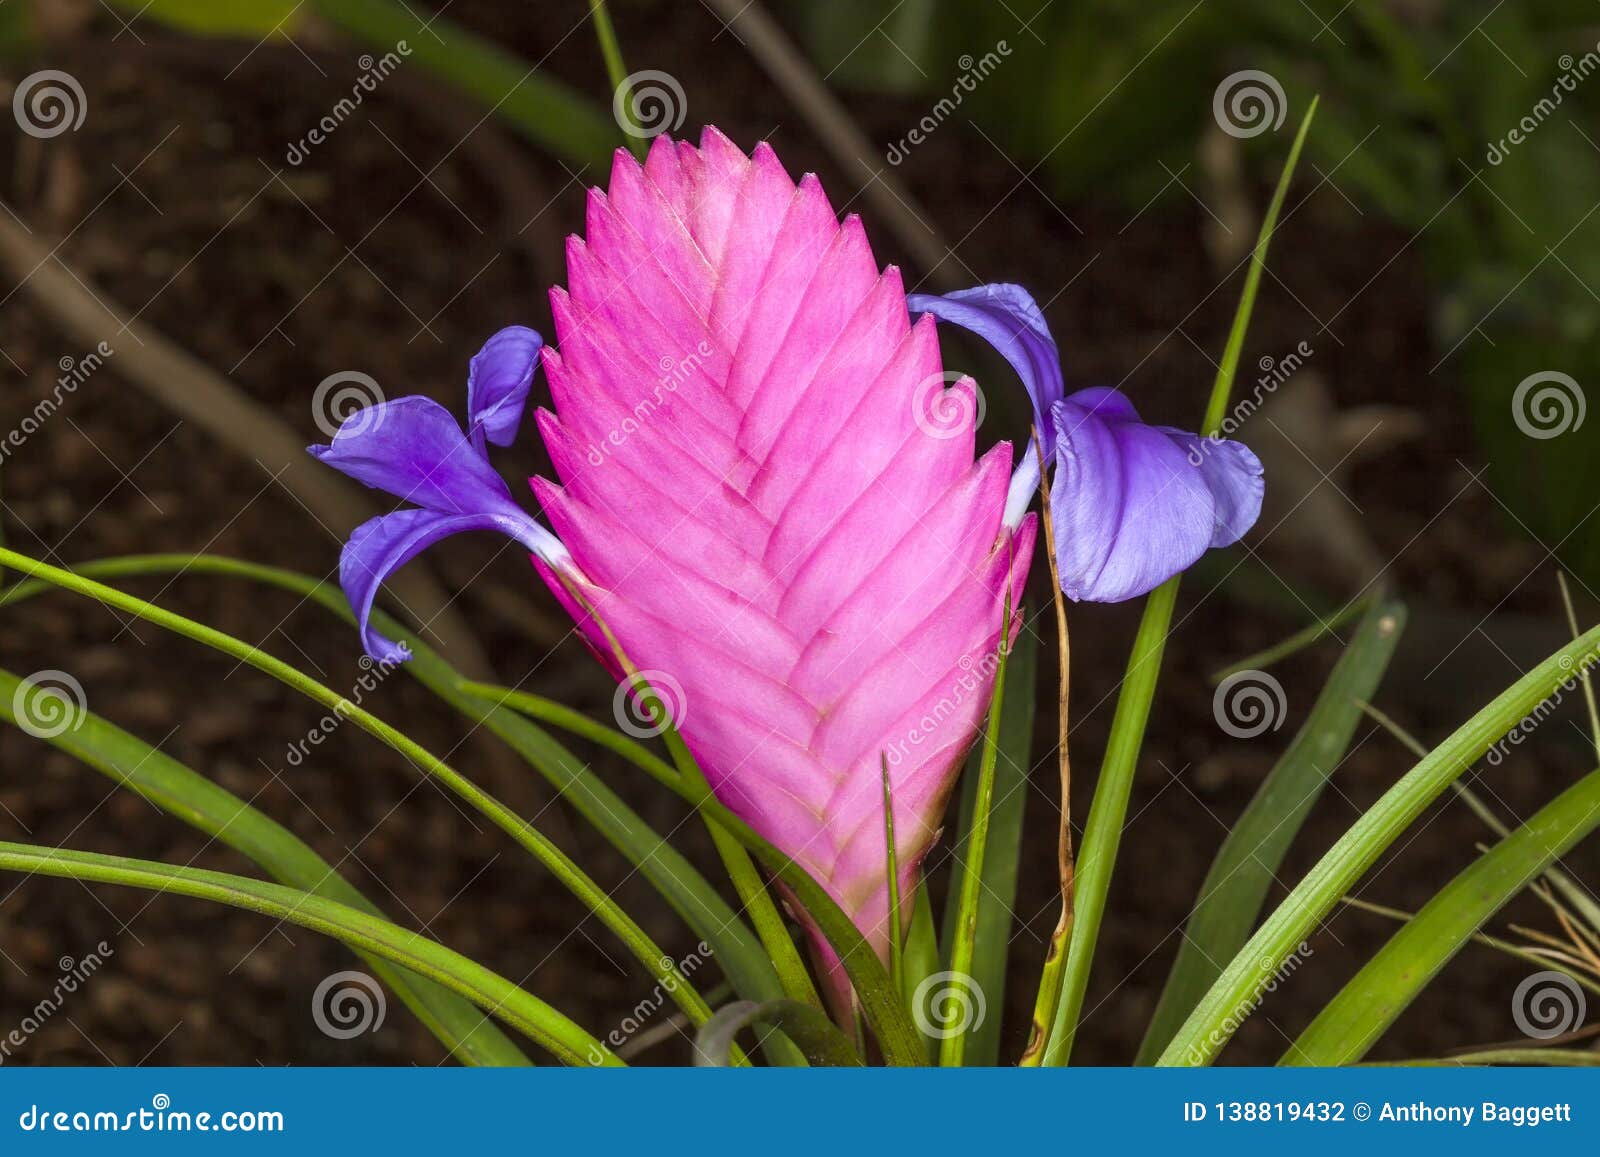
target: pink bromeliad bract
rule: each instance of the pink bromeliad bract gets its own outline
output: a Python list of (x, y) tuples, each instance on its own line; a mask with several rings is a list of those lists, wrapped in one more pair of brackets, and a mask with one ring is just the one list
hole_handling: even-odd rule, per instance
[(697, 146), (657, 137), (643, 166), (620, 151), (606, 191), (590, 190), (585, 237), (568, 240), (568, 288), (550, 293), (559, 350), (541, 350), (554, 408), (536, 416), (557, 478), (531, 480), (550, 530), (522, 511), (486, 460), (486, 442), (509, 445), (519, 425), (543, 342), (531, 329), (502, 330), (472, 362), (467, 431), (431, 399), (403, 398), (350, 417), (330, 446), (312, 448), (326, 463), (415, 504), (359, 528), (342, 556), (341, 577), (375, 658), (403, 653), (365, 621), (382, 578), (436, 540), (464, 529), (495, 529), (523, 543), (602, 661), (621, 676), (606, 630), (656, 690), (720, 799), (823, 884), (880, 953), (888, 948), (888, 890), (882, 767), (891, 780), (901, 895), (910, 896), (988, 702), (1001, 648), (1015, 631), (1036, 530), (1026, 507), (1039, 482), (1038, 459), (1003, 442), (975, 461), (976, 385), (943, 370), (933, 316), (974, 329), (1013, 360), (1032, 396), (1050, 464), (1064, 586), (1074, 598), (1131, 598), (1244, 532), (1260, 508), (1260, 467), (1243, 447), (1145, 425), (1115, 390), (1063, 396), (1055, 347), (1030, 296), (1004, 285), (908, 304), (898, 269), (878, 267), (858, 218), (838, 219), (815, 176), (794, 183), (764, 143), (747, 156), (714, 129)]

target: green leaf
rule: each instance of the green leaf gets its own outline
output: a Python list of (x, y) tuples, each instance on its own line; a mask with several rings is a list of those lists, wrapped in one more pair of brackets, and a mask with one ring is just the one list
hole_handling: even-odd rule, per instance
[(1358, 1062), (1420, 992), (1495, 913), (1549, 867), (1560, 856), (1600, 826), (1600, 770), (1586, 775), (1459, 874), (1408, 921), (1323, 1009), (1279, 1062), (1288, 1065), (1337, 1065)]
[(112, 0), (116, 5), (132, 13), (134, 19), (145, 16), (184, 32), (214, 36), (240, 36), (259, 40), (272, 36), (291, 35), (308, 14), (303, 0), (230, 0), (226, 4), (213, 0)]
[[(1007, 966), (1012, 930), (1024, 816), (1028, 797), (1036, 697), (1035, 690), (1039, 650), (1037, 637), (1029, 630), (1025, 623), (1009, 653), (1006, 676), (1007, 692), (1000, 707), (999, 756), (994, 765), (989, 847), (982, 865), (980, 899), (970, 972), (973, 986), (985, 996), (989, 1013), (967, 1032), (965, 1064), (990, 1067), (998, 1063)], [(981, 780), (980, 765), (986, 749), (982, 744), (973, 751), (964, 774), (955, 849), (966, 846), (973, 826)], [(943, 942), (954, 944), (959, 920), (959, 893), (953, 893), (945, 905)]]
[[(1124, 680), (1078, 858), (1075, 886), (1075, 916), (1054, 1017), (1041, 1059), (1045, 1065), (1063, 1065), (1068, 1062), (1085, 993), (1127, 809), (1181, 576), (1177, 576), (1158, 587), (1148, 598)], [(1213, 385), (1202, 430), (1212, 436), (1221, 431), (1271, 238), (1318, 104), (1314, 99), (1302, 120), (1256, 241), (1245, 283)]]
[[(941, 1067), (958, 1067), (964, 1063), (967, 1035), (977, 1018), (976, 1011), (984, 1008), (988, 996), (972, 974), (985, 861), (992, 814), (1009, 653), (1009, 629), (1013, 617), (1009, 580), (997, 649), (998, 659), (986, 726), (981, 744), (981, 756), (971, 825), (955, 855), (960, 868), (957, 912), (950, 944), (950, 972), (947, 989), (953, 999), (973, 1009), (975, 1014), (941, 1036), (938, 1061)], [(1001, 952), (1003, 973), (1004, 941), (989, 948)]]
[[(499, 694), (487, 701), (463, 690), (463, 676), (417, 638), (384, 612), (374, 611), (373, 622), (387, 637), (407, 642), (414, 657), (403, 669), (476, 724), (483, 725), (511, 746), (650, 881), (695, 933), (712, 948), (722, 968), (741, 996), (770, 1000), (782, 994), (774, 970), (748, 928), (709, 882), (578, 758), (541, 729), (503, 705)], [(215, 555), (168, 554), (121, 557), (80, 564), (75, 571), (87, 577), (114, 578), (161, 574), (217, 575), (244, 579), (288, 591), (319, 605), (353, 626), (354, 620), (337, 586), (295, 572)], [(37, 580), (20, 583), (0, 594), (0, 608), (54, 588)], [(631, 748), (617, 748), (629, 758)]]
[(129, 858), (0, 841), (0, 870), (127, 886), (208, 900), (260, 913), (334, 938), (360, 951), (371, 952), (442, 985), (514, 1027), (569, 1065), (621, 1065), (620, 1061), (596, 1039), (558, 1011), (496, 973), (430, 939), (349, 906), (307, 892), (231, 874)]
[(1152, 1064), (1205, 991), (1247, 939), (1291, 843), (1345, 755), (1362, 714), (1361, 701), (1370, 699), (1381, 681), (1403, 628), (1406, 613), (1400, 603), (1376, 604), (1367, 612), (1297, 735), (1224, 840), (1200, 889), (1199, 898), (1181, 937), (1178, 954), (1138, 1055), (1138, 1064)]
[(863, 1063), (847, 1037), (822, 1013), (811, 1005), (788, 999), (779, 999), (761, 1003), (747, 1001), (735, 1002), (717, 1010), (696, 1035), (694, 1064), (698, 1067), (727, 1067), (730, 1063), (730, 1054), (737, 1033), (751, 1024), (763, 1024), (782, 1031), (801, 1048), (809, 1064), (816, 1066), (859, 1067)]
[(1583, 1067), (1600, 1065), (1600, 1051), (1529, 1047), (1487, 1050), (1440, 1058), (1418, 1059), (1396, 1062), (1371, 1063), (1369, 1067), (1453, 1067), (1495, 1065), (1526, 1066)]
[(530, 62), (442, 15), (429, 13), (426, 23), (400, 0), (311, 0), (315, 10), (329, 21), (379, 50), (390, 51), (404, 44), (406, 66), (416, 65), (474, 100), (530, 141), (577, 166), (606, 168), (622, 136), (610, 113)]
[[(227, 790), (86, 709), (78, 709), (73, 726), (57, 734), (50, 728), (41, 737), (177, 818), (248, 857), (286, 885), (306, 890), (380, 918), (383, 914), (297, 836)], [(516, 1046), (466, 1000), (424, 977), (416, 976), (370, 954), (364, 954), (375, 972), (447, 1047), (465, 1063), (484, 1065), (525, 1065), (530, 1063)], [(23, 679), (0, 669), (0, 718), (16, 724), (16, 710), (30, 711)]]
[(711, 1011), (672, 958), (666, 955), (633, 919), (579, 865), (534, 826), (408, 736), (336, 692), (284, 662), (237, 638), (112, 588), (0, 546), (0, 564), (97, 601), (216, 650), (258, 670), (325, 707), (392, 748), (418, 771), (431, 777), (494, 824), (543, 865), (614, 934), (695, 1025), (702, 1024)]
[(1166, 1065), (1210, 1063), (1232, 1035), (1240, 1016), (1291, 953), (1315, 930), (1316, 925), (1422, 811), (1496, 742), (1569, 678), (1575, 665), (1593, 662), (1600, 640), (1599, 627), (1547, 658), (1463, 724), (1369, 808), (1314, 866), (1232, 960), (1193, 1011), (1157, 1062)]

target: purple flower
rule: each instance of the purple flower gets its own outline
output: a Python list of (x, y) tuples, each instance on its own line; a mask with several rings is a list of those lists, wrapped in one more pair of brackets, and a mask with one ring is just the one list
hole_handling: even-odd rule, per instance
[[(941, 296), (910, 295), (907, 307), (968, 329), (992, 344), (1012, 364), (1030, 395), (1044, 455), (1055, 471), (1048, 496), (1056, 540), (1057, 565), (1063, 591), (1076, 601), (1117, 602), (1143, 595), (1193, 564), (1206, 550), (1233, 544), (1256, 522), (1265, 488), (1259, 459), (1243, 444), (1143, 422), (1127, 397), (1113, 388), (1089, 388), (1065, 397), (1058, 351), (1034, 299), (1018, 285), (994, 284)], [(1038, 454), (1026, 451), (1012, 477), (1005, 514), (1008, 525), (1017, 525), (1039, 484)]]
[(313, 456), (365, 484), (415, 505), (372, 519), (356, 529), (341, 554), (340, 582), (359, 620), (364, 648), (377, 662), (393, 662), (408, 658), (408, 649), (379, 635), (367, 622), (378, 589), (388, 576), (429, 546), (450, 535), (468, 530), (496, 530), (518, 541), (549, 566), (564, 567), (569, 557), (560, 542), (513, 501), (507, 486), (488, 461), (485, 441), (507, 446), (517, 432), (542, 343), (539, 333), (524, 327), (509, 327), (491, 337), (471, 363), (468, 384), (470, 437), (444, 407), (426, 397), (412, 396), (385, 402), (348, 416), (330, 444), (308, 447)]

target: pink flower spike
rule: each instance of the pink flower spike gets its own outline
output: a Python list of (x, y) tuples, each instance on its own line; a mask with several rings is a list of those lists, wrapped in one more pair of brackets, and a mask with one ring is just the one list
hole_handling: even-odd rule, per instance
[[(571, 559), (561, 568), (662, 698), (720, 800), (821, 882), (882, 956), (890, 943), (881, 763), (888, 759), (904, 914), (959, 770), (987, 709), (1001, 646), (1014, 635), (1036, 527), (1030, 515), (1013, 533), (1003, 521), (1013, 451), (1004, 443), (974, 462), (977, 398), (971, 381), (944, 374), (931, 317), (912, 325), (897, 270), (879, 270), (858, 219), (839, 221), (815, 177), (793, 182), (765, 143), (747, 157), (713, 128), (694, 146), (657, 137), (643, 166), (619, 149), (608, 189), (589, 195), (586, 237), (569, 240), (569, 288), (551, 293), (559, 350), (543, 352), (557, 412), (537, 415), (560, 484), (534, 478), (534, 492)], [(545, 562), (536, 565), (604, 659), (610, 644)]]

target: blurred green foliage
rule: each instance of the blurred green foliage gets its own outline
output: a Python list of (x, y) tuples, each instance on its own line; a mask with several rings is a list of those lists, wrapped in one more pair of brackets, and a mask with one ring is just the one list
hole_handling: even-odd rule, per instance
[[(1423, 257), (1433, 288), (1434, 371), (1426, 380), (1391, 382), (1390, 396), (1402, 403), (1429, 389), (1458, 389), (1469, 408), (1491, 474), (1486, 480), (1519, 524), (1592, 582), (1600, 581), (1600, 520), (1587, 517), (1600, 497), (1600, 416), (1551, 439), (1531, 438), (1513, 418), (1517, 386), (1534, 373), (1559, 370), (1587, 386), (1596, 384), (1600, 302), (1600, 7), (1590, 0), (1209, 0), (1008, 0), (1003, 4), (932, 0), (794, 0), (791, 11), (818, 62), (835, 84), (939, 99), (969, 60), (1006, 43), (1011, 55), (963, 100), (961, 112), (1042, 170), (1058, 197), (1113, 196), (1142, 205), (1193, 159), (1203, 135), (1213, 130), (1213, 98), (1224, 79), (1243, 69), (1266, 71), (1282, 85), (1291, 115), (1320, 92), (1322, 108), (1308, 151), (1316, 183), (1326, 178), (1369, 213), (1374, 209), (1400, 226)], [(1265, 133), (1245, 146), (1270, 146), (1277, 133)]]

